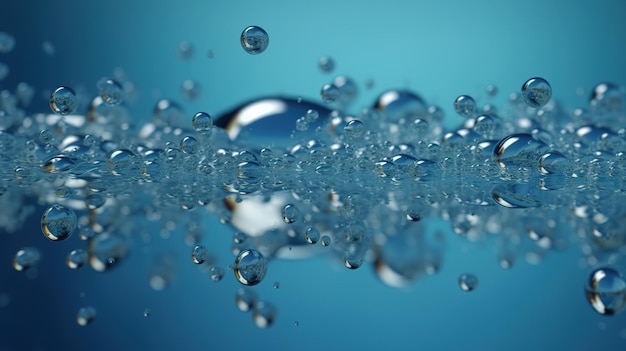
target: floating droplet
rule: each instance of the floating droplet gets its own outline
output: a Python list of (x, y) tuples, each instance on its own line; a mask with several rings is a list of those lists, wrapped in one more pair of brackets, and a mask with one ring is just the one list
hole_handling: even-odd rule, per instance
[(197, 152), (199, 148), (199, 144), (197, 140), (193, 137), (189, 136), (185, 136), (180, 142), (180, 148), (184, 153), (189, 154), (193, 154)]
[(76, 316), (76, 320), (79, 326), (85, 326), (89, 324), (93, 321), (96, 316), (96, 309), (90, 306), (86, 306), (88, 307), (84, 307), (80, 308)]
[(265, 51), (269, 44), (269, 37), (267, 33), (263, 28), (256, 26), (250, 26), (245, 28), (241, 35), (241, 44), (244, 50), (248, 53), (254, 55), (259, 54)]
[(331, 243), (331, 238), (329, 236), (325, 235), (321, 237), (321, 245), (325, 247), (330, 245)]
[(467, 273), (468, 274), (463, 274), (459, 277), (458, 282), (461, 289), (468, 292), (473, 290), (477, 287), (478, 281), (477, 277), (473, 274)]
[(242, 285), (255, 285), (261, 282), (264, 278), (267, 272), (268, 265), (266, 259), (259, 251), (252, 249), (247, 249), (241, 251), (238, 255), (235, 262), (234, 272), (237, 279)]
[(542, 78), (536, 77), (530, 79), (524, 83), (521, 89), (522, 96), (527, 105), (531, 106), (536, 108), (541, 107), (548, 103), (551, 97), (552, 93), (551, 87), (547, 81)]
[(195, 100), (201, 95), (202, 89), (200, 84), (196, 81), (190, 79), (183, 81), (181, 88), (182, 96), (187, 100)]
[(359, 120), (351, 120), (345, 125), (344, 130), (345, 135), (350, 139), (355, 139), (360, 138), (363, 134), (365, 130), (365, 127), (363, 123)]
[(0, 32), (0, 53), (7, 53), (12, 51), (15, 45), (15, 39), (11, 34), (4, 32)]
[(77, 227), (78, 223), (76, 215), (73, 210), (61, 205), (53, 205), (44, 212), (41, 219), (41, 226), (43, 234), (49, 239), (55, 241), (61, 241), (66, 239), (74, 232)]
[(30, 247), (24, 247), (16, 252), (13, 261), (13, 266), (16, 271), (24, 271), (30, 268), (35, 266), (39, 263), (41, 256), (39, 252), (36, 248)]
[(208, 258), (209, 253), (205, 246), (201, 245), (197, 245), (193, 247), (192, 252), (192, 259), (193, 263), (197, 264), (201, 264), (205, 263)]
[(119, 176), (127, 174), (132, 168), (135, 160), (134, 153), (129, 150), (125, 149), (118, 149), (109, 153), (108, 158), (107, 156), (106, 164), (110, 172), (114, 175)]
[(586, 295), (589, 302), (595, 311), (603, 315), (613, 315), (619, 313), (626, 305), (626, 282), (619, 272), (611, 268), (603, 267), (594, 270), (590, 275), (586, 287)]
[(143, 316), (145, 317), (149, 317), (151, 314), (151, 309), (147, 308), (143, 311)]
[(335, 102), (338, 98), (340, 94), (339, 88), (333, 84), (324, 84), (321, 90), (321, 97), (323, 102), (327, 103), (331, 103)]
[(125, 258), (128, 252), (129, 248), (127, 241), (119, 235), (106, 232), (104, 232), (92, 238), (89, 244), (88, 250), (90, 266), (96, 271), (101, 272), (105, 271), (116, 265)]
[(493, 159), (500, 167), (504, 168), (510, 165), (516, 166), (520, 164), (529, 166), (530, 165), (536, 165), (540, 157), (547, 148), (546, 144), (533, 138), (531, 134), (513, 134), (504, 138), (497, 143), (493, 150)]
[(225, 272), (223, 268), (218, 266), (211, 266), (209, 269), (209, 274), (212, 281), (216, 282), (220, 281), (223, 277)]
[(66, 263), (69, 268), (72, 269), (76, 269), (80, 268), (87, 262), (88, 258), (88, 256), (86, 251), (81, 249), (76, 249), (71, 251), (68, 255), (66, 259)]
[(63, 86), (61, 86), (54, 90), (50, 97), (49, 103), (52, 110), (54, 112), (61, 115), (68, 115), (74, 113), (78, 106), (78, 99), (73, 89)]
[(274, 281), (273, 287), (274, 289), (278, 289), (280, 286), (279, 282), (277, 280), (275, 283)]

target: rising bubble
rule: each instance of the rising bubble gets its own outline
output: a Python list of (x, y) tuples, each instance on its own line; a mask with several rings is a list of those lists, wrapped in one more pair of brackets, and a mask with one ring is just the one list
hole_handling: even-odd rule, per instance
[(62, 115), (67, 115), (71, 114), (75, 112), (78, 106), (78, 99), (73, 89), (65, 86), (60, 86), (52, 92), (49, 101), (50, 106), (53, 112)]
[(103, 77), (97, 82), (97, 86), (100, 96), (106, 104), (113, 105), (118, 105), (122, 103), (125, 98), (125, 94), (123, 86), (115, 80), (106, 77)]
[(78, 222), (76, 215), (73, 210), (61, 205), (53, 205), (44, 212), (41, 219), (41, 226), (43, 234), (49, 239), (53, 241), (61, 241), (67, 239), (75, 230), (77, 228)]
[(249, 311), (253, 309), (256, 303), (257, 299), (256, 294), (252, 291), (248, 289), (244, 288), (239, 288), (236, 294), (235, 301), (237, 307), (240, 311), (245, 312)]
[(201, 245), (195, 245), (192, 250), (192, 254), (191, 255), (193, 263), (197, 264), (201, 264), (205, 263), (208, 258), (208, 251), (205, 246)]
[(596, 269), (590, 274), (586, 287), (586, 295), (589, 302), (595, 311), (603, 315), (613, 315), (619, 313), (626, 305), (626, 282), (619, 272), (611, 268), (604, 267)]
[(68, 255), (66, 259), (66, 265), (71, 269), (76, 269), (80, 268), (87, 262), (88, 258), (87, 252), (85, 250), (81, 249), (76, 249), (71, 251)]
[(297, 220), (299, 212), (298, 208), (294, 205), (292, 204), (288, 204), (284, 206), (282, 213), (282, 217), (284, 222), (288, 224), (292, 224), (293, 223)]
[(458, 282), (461, 289), (468, 292), (473, 290), (477, 287), (478, 281), (477, 277), (470, 273), (466, 273), (468, 274), (463, 274), (459, 277)]
[(38, 249), (31, 247), (24, 247), (16, 252), (13, 261), (13, 268), (17, 271), (24, 271), (30, 268), (35, 266), (39, 263), (41, 256)]
[(552, 93), (551, 87), (549, 83), (543, 78), (536, 77), (528, 80), (524, 83), (521, 89), (522, 96), (526, 104), (532, 107), (538, 108), (543, 106), (548, 103), (551, 97)]
[(267, 33), (263, 28), (256, 26), (250, 26), (245, 28), (241, 35), (241, 44), (244, 50), (248, 53), (254, 55), (259, 54), (265, 51), (269, 44), (269, 37)]
[(89, 324), (93, 321), (96, 316), (96, 311), (95, 307), (87, 306), (85, 307), (80, 308), (76, 316), (76, 320), (79, 326), (85, 326)]
[(234, 271), (236, 278), (241, 284), (250, 286), (260, 283), (264, 278), (267, 272), (268, 264), (266, 259), (259, 251), (252, 249), (247, 249), (241, 251), (238, 255), (235, 262)]
[(256, 326), (262, 329), (267, 328), (272, 325), (276, 316), (276, 311), (275, 307), (271, 304), (267, 302), (263, 301), (259, 301), (254, 308), (253, 315), (253, 319)]

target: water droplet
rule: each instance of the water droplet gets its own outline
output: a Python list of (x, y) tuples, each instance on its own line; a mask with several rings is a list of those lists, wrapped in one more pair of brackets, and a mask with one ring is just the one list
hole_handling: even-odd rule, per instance
[(235, 262), (234, 272), (237, 279), (241, 284), (250, 286), (260, 283), (264, 278), (267, 272), (268, 264), (266, 259), (259, 251), (252, 249), (247, 249), (241, 251), (238, 255)]
[(306, 240), (309, 244), (316, 244), (320, 239), (320, 233), (318, 229), (314, 227), (308, 227), (305, 232), (305, 236)]
[(521, 93), (524, 100), (526, 104), (532, 107), (538, 108), (543, 106), (548, 103), (551, 97), (552, 93), (551, 87), (547, 81), (542, 78), (536, 77), (528, 80), (524, 83), (521, 89)]
[(201, 264), (205, 263), (208, 258), (209, 253), (205, 246), (201, 245), (195, 245), (192, 250), (192, 255), (191, 255), (193, 263), (197, 264)]
[(225, 273), (224, 269), (222, 267), (216, 266), (211, 266), (209, 269), (209, 274), (212, 281), (216, 282), (220, 281), (223, 277)]
[(586, 287), (586, 295), (589, 302), (595, 311), (603, 315), (613, 315), (619, 313), (626, 305), (626, 282), (620, 273), (612, 268), (603, 267), (594, 270), (590, 275)]
[(54, 44), (47, 40), (42, 43), (42, 49), (45, 54), (49, 56), (53, 56), (54, 55), (56, 50)]
[(235, 302), (237, 307), (240, 311), (245, 312), (249, 311), (253, 309), (256, 303), (257, 299), (256, 295), (253, 291), (243, 288), (239, 288), (236, 294)]
[(79, 326), (85, 326), (89, 324), (93, 321), (96, 316), (96, 310), (94, 307), (88, 306), (80, 308), (76, 316), (76, 320)]
[(311, 122), (317, 120), (319, 117), (319, 113), (317, 110), (313, 109), (308, 109), (306, 112), (305, 117), (308, 122)]
[[(589, 103), (592, 110), (602, 113), (623, 111), (624, 105), (624, 94), (620, 86), (609, 82), (604, 82), (595, 86), (591, 94)], [(594, 116), (596, 119), (598, 116)]]
[(38, 249), (31, 247), (24, 247), (16, 252), (13, 261), (13, 268), (17, 271), (24, 271), (30, 268), (35, 266), (39, 263), (41, 256)]
[(365, 130), (365, 127), (363, 123), (359, 120), (351, 120), (346, 124), (344, 128), (344, 132), (347, 138), (351, 139), (355, 139), (360, 138), (363, 134)]
[(262, 329), (266, 328), (272, 325), (275, 319), (276, 315), (276, 310), (274, 306), (267, 302), (259, 301), (254, 308), (253, 315), (253, 319), (256, 326)]
[(153, 113), (153, 120), (157, 126), (186, 127), (188, 122), (186, 124), (185, 114), (181, 106), (175, 102), (167, 99), (163, 99), (158, 101), (154, 108)]
[(468, 292), (473, 290), (477, 287), (478, 281), (477, 277), (473, 274), (467, 273), (468, 274), (463, 274), (459, 277), (458, 282), (461, 289)]
[(292, 204), (288, 204), (284, 206), (282, 213), (283, 221), (288, 224), (292, 224), (292, 223), (296, 222), (297, 218), (298, 218), (299, 212), (298, 208), (294, 205)]
[(46, 129), (44, 129), (39, 132), (38, 138), (41, 143), (46, 144), (52, 141), (53, 139), (53, 133)]
[(61, 241), (67, 239), (74, 231), (77, 227), (78, 223), (76, 215), (73, 210), (61, 205), (53, 205), (44, 212), (41, 219), (41, 226), (43, 234), (49, 239), (53, 241)]
[(49, 102), (52, 111), (58, 114), (63, 115), (67, 115), (71, 114), (75, 112), (78, 106), (78, 99), (73, 89), (64, 86), (60, 86), (52, 92)]
[(62, 155), (58, 155), (50, 158), (46, 161), (42, 167), (41, 166), (42, 171), (50, 173), (60, 173), (68, 171), (73, 167), (75, 163), (68, 157)]
[(263, 28), (256, 26), (250, 26), (245, 28), (241, 35), (241, 44), (244, 50), (248, 53), (254, 55), (259, 54), (265, 51), (269, 44), (269, 37), (267, 33)]
[(535, 165), (544, 151), (547, 151), (547, 145), (544, 143), (535, 139), (529, 134), (513, 134), (504, 138), (497, 143), (493, 150), (493, 159), (500, 167), (504, 168), (509, 165), (514, 166), (520, 165), (527, 166), (531, 164)]
[(475, 100), (471, 96), (465, 95), (459, 95), (454, 102), (454, 106), (455, 112), (461, 116), (467, 118), (473, 118), (475, 114), (477, 108)]
[(72, 269), (76, 269), (80, 268), (87, 262), (88, 258), (88, 256), (86, 251), (81, 249), (76, 249), (71, 251), (68, 255), (66, 259), (66, 263), (69, 268)]
[(318, 66), (321, 72), (326, 73), (330, 73), (334, 70), (335, 66), (335, 62), (334, 61), (331, 57), (327, 56), (323, 56), (319, 58), (318, 62)]
[(213, 127), (213, 123), (212, 118), (208, 113), (204, 112), (197, 112), (193, 117), (192, 121), (192, 125), (195, 131), (201, 134), (205, 134), (207, 135), (211, 133)]
[(331, 238), (329, 236), (325, 235), (321, 237), (321, 245), (325, 247), (330, 245), (331, 243)]
[(151, 309), (147, 308), (145, 310), (144, 308), (143, 315), (145, 317), (149, 317), (151, 314)]
[(274, 281), (273, 287), (274, 289), (278, 289), (280, 286), (279, 282), (277, 280), (275, 283)]
[(538, 168), (541, 174), (547, 174), (564, 173), (569, 166), (569, 161), (561, 152), (553, 151), (542, 155), (539, 159), (538, 164)]
[(119, 105), (124, 101), (125, 97), (125, 92), (123, 87), (120, 83), (115, 80), (104, 77), (98, 81), (96, 85), (98, 89), (100, 96), (106, 104), (111, 105)]

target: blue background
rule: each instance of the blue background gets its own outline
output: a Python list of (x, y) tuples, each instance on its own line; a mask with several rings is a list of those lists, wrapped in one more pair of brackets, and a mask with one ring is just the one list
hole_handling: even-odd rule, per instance
[[(12, 70), (0, 87), (13, 90), (18, 81), (26, 81), (37, 89), (33, 111), (49, 111), (43, 95), (59, 85), (69, 85), (95, 95), (95, 81), (121, 66), (137, 88), (137, 97), (127, 103), (136, 122), (149, 121), (154, 103), (163, 96), (181, 100), (180, 85), (186, 79), (194, 79), (203, 86), (200, 99), (184, 104), (189, 115), (200, 109), (218, 115), (242, 101), (266, 94), (286, 94), (319, 100), (319, 88), (333, 77), (319, 73), (316, 62), (321, 55), (331, 55), (338, 64), (334, 73), (350, 75), (359, 85), (361, 93), (355, 108), (371, 103), (378, 93), (389, 88), (410, 88), (446, 110), (448, 127), (461, 122), (452, 112), (452, 102), (459, 94), (470, 94), (485, 102), (484, 86), (494, 83), (500, 90), (499, 103), (531, 76), (542, 76), (552, 84), (554, 96), (571, 108), (586, 105), (586, 98), (576, 94), (579, 87), (588, 90), (605, 79), (626, 85), (625, 3), (621, 1), (377, 1), (160, 1), (3, 1), (0, 5), (0, 30), (15, 35), (16, 49), (0, 58)], [(143, 349), (186, 350), (222, 350), (248, 348), (286, 350), (367, 350), (399, 347), (428, 350), (550, 350), (625, 350), (626, 313), (611, 317), (599, 316), (587, 303), (582, 290), (590, 268), (579, 266), (580, 248), (549, 254), (540, 265), (530, 265), (520, 257), (510, 271), (498, 267), (495, 242), (469, 243), (449, 232), (443, 267), (439, 275), (423, 277), (406, 289), (392, 289), (379, 282), (368, 265), (351, 272), (325, 256), (306, 260), (272, 260), (266, 280), (253, 290), (278, 308), (276, 323), (266, 331), (255, 328), (250, 314), (238, 311), (233, 301), (238, 285), (229, 270), (222, 282), (214, 283), (188, 259), (190, 250), (179, 236), (155, 240), (150, 246), (137, 242), (127, 261), (108, 273), (97, 273), (86, 267), (75, 272), (64, 266), (65, 253), (83, 244), (76, 235), (63, 243), (51, 243), (40, 234), (38, 211), (22, 231), (12, 234), (0, 233), (0, 291), (11, 300), (0, 311), (0, 350), (132, 350)], [(223, 268), (234, 260), (228, 248), (233, 230), (207, 215), (206, 244)], [(163, 291), (153, 291), (148, 284), (149, 257), (162, 252), (175, 255), (176, 279)], [(260, 25), (270, 34), (269, 48), (262, 55), (250, 56), (241, 49), (238, 37), (245, 26)], [(24, 245), (37, 246), (44, 256), (35, 276), (11, 269), (12, 255)], [(92, 304), (99, 312), (92, 324), (81, 328), (74, 321), (78, 308)], [(480, 279), (477, 290), (466, 294), (456, 285), (459, 274), (472, 271)], [(176, 48), (183, 39), (192, 43), (196, 53), (189, 59), (181, 59)], [(46, 39), (55, 45), (55, 55), (47, 56), (40, 47)], [(371, 90), (363, 88), (368, 79), (375, 83)], [(152, 309), (149, 318), (142, 315), (146, 308)], [(280, 289), (271, 288), (274, 281), (280, 281)], [(205, 53), (211, 49), (215, 58), (209, 59)]]

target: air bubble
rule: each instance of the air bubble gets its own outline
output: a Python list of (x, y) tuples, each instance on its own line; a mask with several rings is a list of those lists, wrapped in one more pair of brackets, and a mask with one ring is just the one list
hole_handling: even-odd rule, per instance
[(244, 288), (239, 288), (236, 294), (235, 302), (238, 309), (243, 312), (247, 312), (253, 309), (256, 303), (257, 299), (256, 294), (252, 291), (248, 289)]
[(314, 227), (308, 227), (305, 232), (305, 237), (306, 241), (310, 244), (316, 244), (320, 239), (320, 233), (318, 229)]
[(241, 35), (241, 44), (244, 50), (248, 53), (254, 55), (260, 54), (266, 50), (269, 44), (269, 37), (267, 33), (263, 28), (256, 26), (250, 26), (245, 28)]
[(220, 281), (223, 277), (225, 273), (224, 269), (222, 267), (218, 266), (211, 266), (209, 269), (209, 275), (212, 281), (216, 282)]
[(263, 301), (258, 301), (255, 306), (253, 313), (253, 319), (256, 326), (262, 329), (270, 327), (273, 323), (276, 317), (276, 311), (275, 307), (271, 304), (267, 302)]
[(612, 268), (603, 267), (594, 270), (590, 275), (586, 287), (586, 296), (593, 309), (600, 314), (605, 315), (613, 315), (619, 313), (626, 305), (626, 282), (620, 273)]
[(463, 274), (459, 277), (458, 282), (461, 289), (468, 292), (473, 290), (477, 287), (478, 283), (478, 280), (476, 276), (472, 274), (468, 273), (467, 274)]
[(24, 247), (16, 252), (13, 261), (13, 268), (17, 271), (24, 271), (36, 266), (40, 262), (41, 256), (39, 250), (33, 247)]
[(330, 245), (331, 243), (331, 238), (327, 235), (325, 235), (321, 237), (321, 245), (325, 247)]
[(125, 92), (123, 87), (120, 83), (115, 80), (106, 77), (102, 77), (97, 83), (97, 86), (100, 96), (106, 104), (111, 105), (119, 105), (124, 101), (125, 97)]
[(355, 139), (359, 138), (364, 134), (365, 128), (364, 123), (359, 120), (351, 120), (345, 125), (344, 130), (345, 135), (350, 139)]
[(88, 258), (87, 252), (84, 250), (80, 249), (76, 249), (71, 251), (68, 255), (66, 259), (66, 265), (71, 269), (76, 269), (80, 268), (87, 262)]
[(298, 208), (294, 205), (292, 204), (288, 204), (284, 206), (282, 213), (282, 217), (284, 222), (288, 224), (291, 224), (297, 221), (299, 213), (299, 212)]
[(193, 116), (192, 123), (194, 130), (200, 134), (210, 134), (213, 128), (213, 124), (212, 117), (208, 113), (204, 112), (198, 112)]
[(454, 102), (454, 108), (456, 113), (463, 117), (468, 118), (473, 118), (475, 114), (477, 108), (475, 100), (471, 96), (465, 95), (459, 95)]
[(197, 152), (200, 146), (199, 145), (198, 140), (191, 136), (186, 136), (181, 140), (179, 145), (181, 150), (185, 153), (188, 154), (193, 154)]
[(205, 246), (201, 245), (197, 245), (193, 247), (192, 251), (192, 255), (191, 255), (193, 263), (197, 264), (201, 264), (205, 263), (208, 258), (208, 251)]
[(324, 84), (321, 90), (321, 97), (323, 102), (328, 103), (332, 103), (336, 101), (339, 97), (340, 93), (339, 88), (333, 84)]
[(530, 79), (524, 83), (521, 89), (521, 93), (524, 100), (526, 104), (532, 107), (538, 108), (546, 105), (551, 98), (552, 92), (550, 84), (543, 78), (536, 77)]
[(88, 307), (81, 307), (78, 312), (76, 316), (76, 321), (79, 326), (86, 326), (92, 322), (95, 318), (97, 313), (95, 308), (90, 306), (86, 306)]
[(12, 51), (15, 45), (15, 39), (11, 34), (4, 32), (0, 32), (0, 53), (8, 53)]
[(318, 66), (321, 72), (324, 73), (330, 73), (334, 70), (335, 66), (335, 62), (334, 61), (331, 57), (327, 56), (323, 56), (319, 58), (318, 62)]
[(41, 226), (43, 234), (49, 239), (53, 241), (61, 241), (67, 239), (75, 230), (77, 228), (78, 222), (76, 215), (73, 210), (61, 205), (53, 205), (44, 212), (41, 219)]
[(250, 286), (259, 284), (264, 278), (267, 272), (268, 264), (264, 256), (259, 251), (252, 249), (241, 250), (237, 257), (234, 266), (234, 272), (237, 279), (241, 284)]
[(71, 114), (75, 112), (78, 106), (78, 99), (73, 89), (63, 86), (61, 86), (54, 90), (50, 97), (49, 102), (52, 111), (58, 114), (63, 115), (67, 115)]
[(196, 81), (188, 79), (183, 82), (181, 88), (182, 96), (187, 100), (192, 101), (197, 99), (200, 97), (202, 90), (200, 83)]

